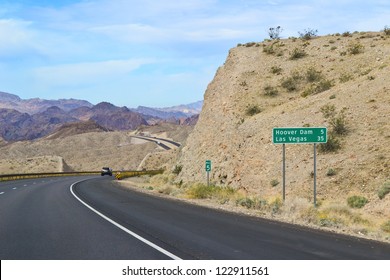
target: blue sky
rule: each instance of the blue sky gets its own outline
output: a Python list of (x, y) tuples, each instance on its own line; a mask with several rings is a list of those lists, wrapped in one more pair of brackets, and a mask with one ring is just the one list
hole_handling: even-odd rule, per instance
[(102, 101), (107, 101), (120, 106), (135, 107), (140, 106), (163, 107), (194, 102), (202, 99), (208, 83), (212, 80), (218, 67), (223, 64), (230, 49), (239, 43), (258, 42), (268, 38), (268, 28), (279, 26), (283, 28), (282, 37), (298, 36), (298, 32), (310, 28), (318, 30), (318, 35), (358, 31), (379, 31), (390, 24), (390, 0), (359, 1), (345, 0), (330, 1), (266, 0), (185, 0), (77, 0), (0, 0), (0, 90), (18, 95), (23, 98), (32, 98), (36, 97), (48, 99), (71, 98), (85, 99), (95, 104)]

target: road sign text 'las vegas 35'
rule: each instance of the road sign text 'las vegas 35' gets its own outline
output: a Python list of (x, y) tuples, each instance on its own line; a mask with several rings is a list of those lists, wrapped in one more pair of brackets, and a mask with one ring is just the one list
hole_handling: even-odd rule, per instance
[(321, 143), (327, 143), (327, 128), (323, 127), (300, 127), (296, 128), (273, 128), (273, 144), (300, 144)]

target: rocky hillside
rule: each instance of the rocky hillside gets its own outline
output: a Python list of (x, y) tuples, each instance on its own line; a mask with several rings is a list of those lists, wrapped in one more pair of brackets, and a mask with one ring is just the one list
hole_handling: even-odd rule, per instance
[[(178, 179), (187, 182), (205, 182), (205, 160), (212, 160), (211, 179), (215, 184), (237, 188), (266, 197), (281, 197), (281, 176), (282, 146), (272, 144), (272, 127), (327, 126), (331, 140), (328, 146), (318, 146), (317, 167), (318, 196), (320, 200), (343, 199), (351, 195), (364, 195), (370, 201), (366, 208), (390, 215), (390, 195), (379, 201), (377, 191), (390, 177), (390, 37), (382, 32), (356, 32), (309, 38), (293, 38), (240, 45), (230, 50), (225, 63), (219, 69), (206, 91), (203, 108), (196, 126), (181, 153), (178, 164), (183, 166)], [(286, 173), (287, 197), (296, 196), (312, 200), (313, 145), (286, 145)]]

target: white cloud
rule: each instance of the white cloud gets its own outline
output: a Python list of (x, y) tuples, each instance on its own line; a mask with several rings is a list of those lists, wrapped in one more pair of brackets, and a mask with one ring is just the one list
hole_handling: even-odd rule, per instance
[(13, 20), (15, 19), (0, 19), (0, 37), (2, 41), (0, 45), (0, 55), (5, 55), (16, 54), (21, 51), (27, 49), (31, 46), (30, 42), (33, 37), (33, 35), (28, 29), (32, 22)]

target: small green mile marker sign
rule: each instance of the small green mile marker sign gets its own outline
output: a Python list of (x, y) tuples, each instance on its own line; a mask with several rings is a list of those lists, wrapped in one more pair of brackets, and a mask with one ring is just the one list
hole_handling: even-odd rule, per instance
[(327, 143), (327, 127), (303, 127), (301, 128), (273, 128), (273, 144), (300, 144), (321, 143)]
[(211, 160), (206, 160), (205, 165), (205, 169), (207, 172), (211, 171)]

